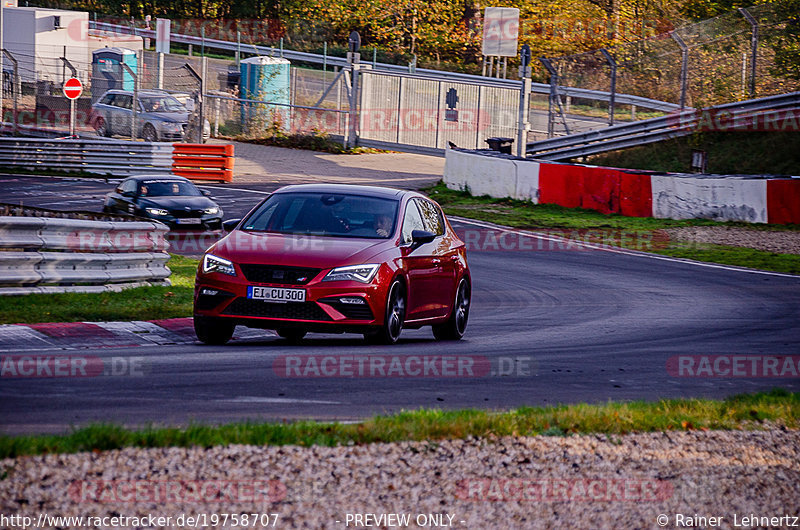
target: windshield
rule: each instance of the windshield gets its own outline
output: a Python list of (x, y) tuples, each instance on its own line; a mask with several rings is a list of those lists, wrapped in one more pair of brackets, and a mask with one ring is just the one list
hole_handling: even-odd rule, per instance
[(342, 194), (318, 193), (281, 193), (274, 194), (246, 219), (242, 229), (287, 234), (301, 234), (327, 236), (387, 239), (393, 232), (398, 209), (398, 200)]
[(141, 97), (140, 101), (145, 112), (187, 112), (187, 109), (175, 98), (171, 96), (149, 96), (145, 97)]
[(144, 197), (167, 196), (198, 196), (202, 195), (199, 189), (191, 183), (180, 181), (141, 181), (139, 188), (139, 194)]

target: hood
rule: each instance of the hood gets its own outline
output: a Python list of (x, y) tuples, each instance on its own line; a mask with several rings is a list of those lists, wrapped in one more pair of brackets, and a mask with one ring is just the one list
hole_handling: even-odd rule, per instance
[(140, 203), (143, 208), (149, 206), (163, 208), (169, 210), (181, 210), (188, 206), (191, 210), (197, 210), (218, 206), (206, 196), (164, 196), (162, 197), (145, 197), (141, 198)]
[(394, 246), (391, 240), (375, 239), (324, 237), (280, 234), (235, 230), (213, 245), (208, 251), (237, 263), (254, 263), (317, 268), (321, 269), (365, 263), (379, 253)]

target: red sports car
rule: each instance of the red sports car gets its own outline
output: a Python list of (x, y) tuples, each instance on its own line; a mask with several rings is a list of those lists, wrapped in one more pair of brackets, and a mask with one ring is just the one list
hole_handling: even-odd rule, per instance
[(229, 234), (206, 251), (197, 273), (194, 303), (194, 328), (199, 339), (206, 344), (224, 344), (231, 338), (236, 325), (273, 329), (283, 338), (298, 342), (308, 332), (360, 332), (371, 342), (395, 344), (404, 328), (416, 329), (430, 324), (438, 340), (458, 340), (465, 332), (470, 309), (471, 285), (464, 243), (458, 238), (437, 203), (418, 193), (378, 187), (343, 185), (298, 185), (281, 188), (260, 203), (244, 219), (225, 222)]

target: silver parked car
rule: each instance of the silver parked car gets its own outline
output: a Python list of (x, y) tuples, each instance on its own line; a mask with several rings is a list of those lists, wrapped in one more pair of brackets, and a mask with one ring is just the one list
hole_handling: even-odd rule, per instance
[[(138, 103), (136, 115), (136, 136), (147, 141), (172, 141), (193, 140), (192, 135), (187, 133), (191, 116), (190, 110), (174, 96), (162, 90), (140, 90), (137, 94)], [(131, 129), (133, 91), (113, 89), (108, 91), (93, 105), (90, 123), (99, 136), (109, 137), (116, 134), (130, 137)], [(210, 138), (210, 123), (204, 119), (203, 140)]]

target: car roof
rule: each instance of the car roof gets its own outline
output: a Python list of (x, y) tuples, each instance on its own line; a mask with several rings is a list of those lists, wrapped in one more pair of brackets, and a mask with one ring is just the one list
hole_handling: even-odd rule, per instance
[(144, 180), (151, 180), (162, 181), (166, 182), (181, 181), (190, 182), (189, 180), (183, 177), (175, 175), (162, 175), (158, 174), (150, 175), (145, 174), (143, 175), (137, 175), (129, 177), (124, 180), (135, 180), (139, 181)]
[(345, 184), (304, 184), (300, 185), (291, 185), (280, 188), (274, 192), (275, 194), (284, 193), (323, 193), (344, 194), (359, 195), (379, 198), (398, 199), (410, 192), (386, 187)]
[[(172, 95), (165, 91), (161, 90), (138, 90), (137, 93), (138, 97), (145, 96), (157, 96)], [(133, 95), (133, 90), (115, 89), (111, 89), (106, 92), (108, 94), (116, 94)]]

